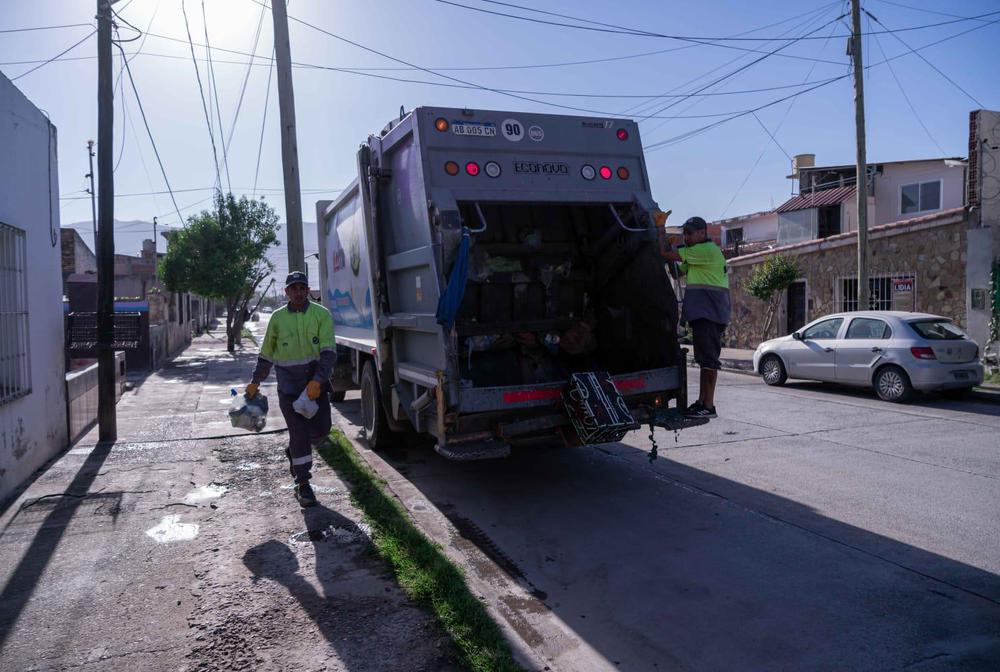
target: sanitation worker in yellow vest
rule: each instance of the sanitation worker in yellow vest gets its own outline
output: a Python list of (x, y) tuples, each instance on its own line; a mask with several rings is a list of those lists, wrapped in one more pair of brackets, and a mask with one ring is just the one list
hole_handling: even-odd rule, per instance
[[(268, 324), (251, 382), (245, 390), (249, 399), (257, 394), (260, 383), (267, 378), (273, 365), (276, 371), (279, 405), (289, 431), (289, 446), (286, 451), (295, 485), (294, 495), (302, 507), (314, 506), (317, 501), (310, 484), (313, 447), (318, 445), (330, 434), (331, 418), (328, 381), (336, 359), (333, 322), (330, 312), (321, 305), (310, 301), (307, 275), (300, 270), (287, 275), (284, 288), (288, 303), (273, 313)], [(318, 405), (318, 410), (310, 419), (297, 412), (293, 405), (303, 392)]]
[(723, 334), (730, 320), (731, 307), (725, 257), (721, 250), (709, 237), (705, 220), (700, 217), (690, 217), (682, 227), (684, 246), (674, 250), (668, 250), (664, 230), (667, 212), (654, 217), (660, 237), (660, 255), (669, 262), (680, 262), (680, 271), (687, 276), (680, 321), (687, 323), (691, 329), (695, 360), (700, 368), (699, 398), (684, 413), (690, 417), (717, 418), (714, 396), (719, 368)]

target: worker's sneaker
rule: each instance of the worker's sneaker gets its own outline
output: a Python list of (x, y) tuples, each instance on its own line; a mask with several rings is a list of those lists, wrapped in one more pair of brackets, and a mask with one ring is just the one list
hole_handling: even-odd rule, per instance
[(300, 506), (304, 508), (314, 506), (318, 503), (315, 495), (311, 487), (308, 483), (303, 484), (299, 484), (295, 486), (295, 496)]
[(684, 413), (685, 417), (696, 418), (701, 418), (710, 419), (718, 417), (715, 407), (711, 407), (705, 406), (701, 401), (697, 401), (688, 407)]

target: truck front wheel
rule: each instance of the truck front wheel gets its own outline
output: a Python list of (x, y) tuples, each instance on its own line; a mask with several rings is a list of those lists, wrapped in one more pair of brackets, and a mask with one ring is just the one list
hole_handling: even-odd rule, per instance
[(381, 397), (375, 365), (372, 361), (367, 361), (364, 366), (360, 382), (361, 392), (362, 421), (369, 447), (373, 450), (378, 451), (389, 447), (391, 434), (388, 428)]

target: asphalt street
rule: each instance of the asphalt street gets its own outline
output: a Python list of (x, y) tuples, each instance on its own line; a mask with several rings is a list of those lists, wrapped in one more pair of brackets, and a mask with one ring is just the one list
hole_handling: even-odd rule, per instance
[[(752, 376), (722, 373), (717, 397), (720, 419), (677, 435), (658, 429), (659, 459), (650, 463), (648, 430), (632, 433), (624, 442), (577, 449), (521, 449), (507, 460), (470, 463), (447, 462), (425, 445), (414, 444), (382, 457), (450, 519), (463, 535), (531, 589), (544, 610), (577, 638), (575, 646), (536, 644), (553, 669), (570, 669), (585, 649), (588, 669), (673, 670), (1000, 670), (1000, 405), (929, 397), (905, 406), (882, 403), (869, 392), (804, 382), (771, 389)], [(356, 392), (338, 406), (345, 423), (360, 421)]]

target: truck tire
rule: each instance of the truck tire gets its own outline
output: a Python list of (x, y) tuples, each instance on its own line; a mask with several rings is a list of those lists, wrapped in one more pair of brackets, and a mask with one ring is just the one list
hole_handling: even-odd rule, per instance
[(373, 361), (367, 361), (364, 366), (360, 382), (361, 392), (361, 401), (362, 423), (369, 446), (373, 450), (378, 451), (390, 447), (392, 436), (387, 424), (375, 367)]
[(343, 402), (346, 396), (346, 391), (341, 390), (339, 391), (331, 391), (329, 396), (332, 403), (336, 403)]

